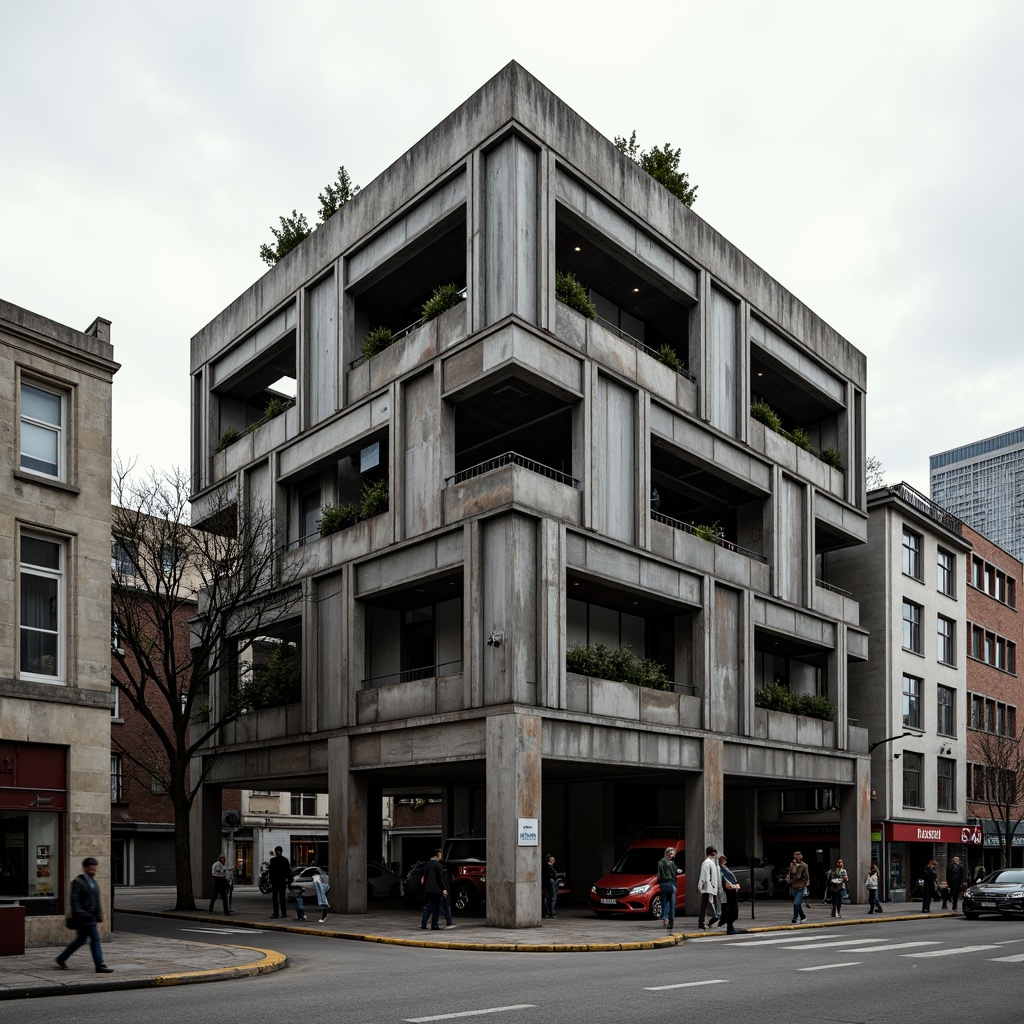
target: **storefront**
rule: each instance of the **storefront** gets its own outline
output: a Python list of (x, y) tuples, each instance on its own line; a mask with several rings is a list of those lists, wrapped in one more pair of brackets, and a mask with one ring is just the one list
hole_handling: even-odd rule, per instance
[(810, 891), (813, 898), (824, 897), (828, 870), (842, 854), (839, 824), (823, 823), (810, 824), (766, 825), (762, 829), (763, 859), (774, 865), (774, 880), (776, 893), (785, 894), (788, 890), (784, 880), (794, 852), (800, 850), (808, 867), (810, 878)]
[(969, 875), (981, 858), (982, 832), (981, 826), (965, 825), (913, 824), (886, 822), (881, 830), (882, 841), (880, 866), (885, 892), (884, 898), (896, 902), (909, 902), (922, 899), (924, 868), (931, 859), (935, 858), (937, 875), (940, 885), (945, 879), (945, 869), (953, 856), (959, 856)]
[[(987, 871), (992, 871), (1002, 866), (1002, 823), (986, 819), (980, 823), (983, 830), (984, 848), (984, 858), (983, 865)], [(1012, 867), (1019, 867), (1024, 865), (1024, 822), (1018, 826), (1012, 837), (1010, 862), (1005, 866)]]
[(63, 912), (64, 881), (62, 877), (66, 846), (67, 778), (67, 748), (55, 745), (23, 743), (0, 740), (0, 902), (18, 901), (25, 906), (27, 916), (55, 915)]

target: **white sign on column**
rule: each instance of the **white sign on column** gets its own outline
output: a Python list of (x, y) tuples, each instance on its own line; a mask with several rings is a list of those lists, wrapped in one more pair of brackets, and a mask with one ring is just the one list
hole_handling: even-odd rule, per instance
[(523, 847), (531, 846), (535, 847), (539, 846), (539, 830), (537, 818), (518, 818), (518, 846)]

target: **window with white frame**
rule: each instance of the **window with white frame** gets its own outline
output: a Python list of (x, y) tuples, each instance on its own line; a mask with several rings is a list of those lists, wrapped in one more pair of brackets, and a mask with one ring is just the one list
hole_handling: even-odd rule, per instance
[(903, 806), (913, 808), (923, 807), (921, 781), (923, 755), (905, 751), (903, 755)]
[(119, 754), (110, 754), (110, 784), (111, 802), (116, 803), (121, 802), (124, 796), (122, 762), (122, 756)]
[(113, 698), (113, 704), (111, 708), (111, 718), (117, 720), (121, 720), (120, 707), (120, 689), (116, 686), (112, 686), (111, 690)]
[(922, 653), (921, 638), (921, 606), (905, 599), (903, 601), (902, 645), (904, 649), (917, 653)]
[(936, 727), (939, 734), (947, 736), (956, 736), (955, 689), (940, 685), (937, 688), (937, 718)]
[(292, 793), (290, 799), (292, 815), (311, 816), (316, 816), (316, 793)]
[(937, 657), (939, 662), (948, 665), (955, 665), (955, 625), (954, 621), (943, 616), (937, 616)]
[(921, 561), (921, 553), (922, 539), (921, 535), (904, 526), (902, 536), (903, 573), (915, 579), (922, 580)]
[(938, 757), (937, 762), (937, 806), (939, 810), (952, 811), (956, 809), (956, 762), (951, 758)]
[(61, 480), (65, 479), (65, 440), (66, 394), (23, 379), (20, 388), (20, 468)]
[(941, 593), (952, 597), (955, 596), (956, 564), (956, 559), (954, 554), (939, 548), (937, 555), (937, 590)]
[(922, 728), (920, 703), (923, 680), (908, 674), (903, 674), (903, 725), (918, 729)]
[(64, 674), (63, 653), (65, 566), (66, 549), (64, 543), (51, 538), (22, 534), (20, 540), (20, 675), (54, 681), (61, 680)]

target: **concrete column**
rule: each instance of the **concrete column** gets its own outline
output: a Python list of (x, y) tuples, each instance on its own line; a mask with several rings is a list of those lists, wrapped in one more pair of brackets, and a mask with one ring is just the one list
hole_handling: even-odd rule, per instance
[(700, 896), (697, 887), (701, 864), (705, 857), (705, 848), (711, 844), (720, 849), (723, 845), (724, 743), (720, 738), (706, 737), (703, 742), (704, 768), (703, 773), (687, 775), (685, 787), (686, 876), (687, 880), (685, 910), (688, 915), (695, 915), (699, 912)]
[(210, 868), (221, 852), (222, 814), (221, 785), (203, 784), (193, 803), (190, 818), (192, 845), (191, 867), (194, 892), (198, 898), (209, 899), (213, 896)]
[(839, 788), (840, 822), (840, 853), (849, 876), (848, 892), (852, 903), (861, 903), (864, 898), (863, 881), (866, 877), (870, 864), (871, 839), (870, 770), (870, 759), (864, 755), (856, 758), (856, 781), (854, 785)]
[(543, 852), (539, 846), (518, 846), (518, 817), (541, 819), (541, 740), (542, 720), (536, 715), (509, 714), (490, 715), (486, 724), (487, 906), (487, 925), (497, 927), (535, 927), (541, 924), (541, 859)]
[(836, 748), (842, 750), (848, 749), (848, 685), (847, 632), (846, 625), (838, 621), (834, 626), (835, 645), (827, 657), (826, 670), (828, 674), (827, 685), (827, 694), (835, 709)]
[(328, 739), (328, 772), (330, 860), (329, 871), (331, 882), (330, 902), (332, 909), (344, 913), (365, 913), (367, 909), (367, 883), (366, 879), (368, 806), (366, 778), (360, 774), (350, 771), (350, 742), (347, 735)]
[(539, 672), (537, 702), (538, 706), (563, 709), (566, 705), (565, 639), (566, 633), (564, 581), (565, 577), (565, 526), (552, 519), (544, 519), (539, 526), (539, 586), (540, 592), (537, 611)]

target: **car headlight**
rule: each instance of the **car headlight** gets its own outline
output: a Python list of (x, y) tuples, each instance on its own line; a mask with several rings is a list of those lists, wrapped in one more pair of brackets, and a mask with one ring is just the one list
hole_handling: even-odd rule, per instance
[(590, 891), (592, 895), (596, 895), (597, 891), (597, 889), (596, 885), (592, 885), (591, 889)]
[(1018, 891), (1011, 893), (1008, 897), (1008, 899), (1017, 899), (1024, 898), (1024, 891)]
[(635, 896), (644, 894), (651, 889), (650, 883), (637, 886), (631, 889), (629, 893), (630, 896)]

